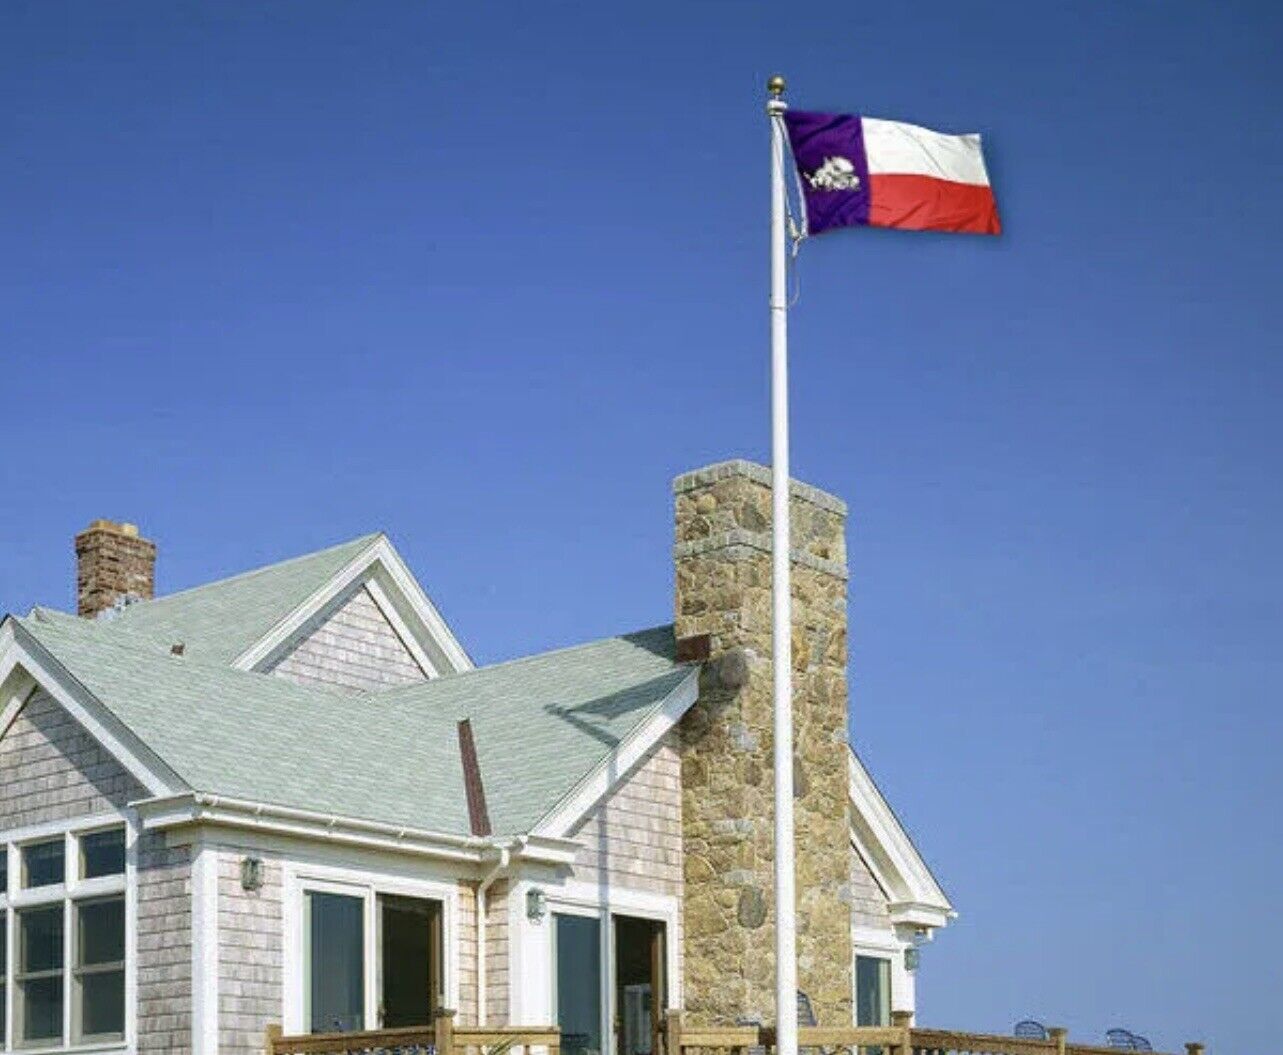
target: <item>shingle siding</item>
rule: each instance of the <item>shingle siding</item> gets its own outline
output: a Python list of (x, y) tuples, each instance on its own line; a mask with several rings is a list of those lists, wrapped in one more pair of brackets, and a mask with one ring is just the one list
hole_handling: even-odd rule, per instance
[(455, 938), (458, 954), (458, 1024), (463, 1025), (476, 1025), (477, 1019), (476, 892), (478, 884), (473, 882), (459, 881), (458, 888)]
[(138, 1050), (141, 1055), (171, 1053), (182, 1055), (191, 1051), (192, 920), (191, 915), (191, 859), (189, 846), (167, 847), (163, 833), (144, 833), (139, 842), (137, 881), (138, 893)]
[(487, 893), (487, 927), (484, 953), (486, 960), (486, 1016), (488, 1025), (507, 1024), (510, 1010), (509, 1004), (508, 909), (509, 882), (502, 880), (493, 884)]
[[(43, 690), (35, 692), (0, 741), (0, 830), (64, 821), (125, 809), (127, 802), (147, 796), (143, 787)], [(137, 847), (137, 966), (138, 1052), (183, 1054), (191, 1050), (191, 941), (190, 858), (186, 847), (169, 848), (159, 832), (142, 834)]]
[(578, 855), (572, 878), (581, 882), (671, 896), (678, 899), (677, 933), (666, 936), (677, 956), (678, 977), (684, 970), (681, 900), (684, 895), (681, 768), (674, 731), (652, 749), (571, 834), (585, 845)]
[(885, 930), (894, 934), (888, 907), (888, 899), (858, 852), (853, 848), (851, 852), (851, 898), (853, 926)]
[(370, 691), (424, 681), (426, 676), (365, 587), (361, 586), (336, 609), (317, 620), (297, 645), (272, 668), (270, 672), (298, 683)]
[(0, 831), (77, 818), (124, 808), (129, 801), (146, 795), (143, 787), (43, 690), (35, 691), (0, 742)]
[(637, 764), (572, 833), (572, 837), (584, 844), (574, 867), (575, 880), (681, 897), (683, 886), (680, 761), (671, 734)]
[[(222, 1055), (257, 1055), (262, 1051), (264, 1030), (268, 1023), (282, 1021), (283, 997), (283, 868), (280, 858), (258, 851), (221, 846), (217, 852), (219, 1049)], [(263, 885), (257, 891), (247, 891), (241, 886), (241, 860), (248, 855), (263, 859)]]

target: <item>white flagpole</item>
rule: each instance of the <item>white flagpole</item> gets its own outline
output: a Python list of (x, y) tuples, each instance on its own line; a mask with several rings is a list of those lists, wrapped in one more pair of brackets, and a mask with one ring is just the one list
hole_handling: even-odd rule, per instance
[(787, 150), (783, 116), (787, 106), (782, 97), (786, 82), (776, 75), (769, 80), (767, 111), (771, 127), (771, 279), (770, 300), (772, 369), (772, 646), (774, 713), (774, 852), (777, 1055), (797, 1055), (797, 988), (792, 691), (791, 687), (790, 484), (788, 418), (786, 189), (784, 168)]

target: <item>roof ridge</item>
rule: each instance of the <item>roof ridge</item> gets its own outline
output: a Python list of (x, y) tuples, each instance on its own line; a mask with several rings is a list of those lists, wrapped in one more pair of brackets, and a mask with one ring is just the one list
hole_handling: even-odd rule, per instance
[(345, 548), (356, 548), (358, 544), (371, 545), (378, 539), (386, 537), (386, 533), (380, 530), (310, 552), (261, 566), (145, 601), (126, 607), (121, 614), (121, 618), (127, 617), (131, 612), (187, 596), (200, 591), (249, 579), (262, 574), (326, 555)]
[[(676, 624), (664, 623), (635, 630), (517, 657), (467, 670), (451, 672), (426, 681), (397, 687), (380, 692), (371, 693), (372, 696), (383, 698), (422, 689), (426, 686), (454, 681), (461, 678), (507, 668), (551, 657), (583, 650), (612, 641), (621, 640), (672, 628)], [(674, 657), (673, 664), (678, 665)]]

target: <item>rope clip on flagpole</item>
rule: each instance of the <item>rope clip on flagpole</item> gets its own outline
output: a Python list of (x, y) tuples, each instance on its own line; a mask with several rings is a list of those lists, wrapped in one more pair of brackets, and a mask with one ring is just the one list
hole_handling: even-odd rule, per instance
[(788, 416), (787, 321), (788, 236), (785, 167), (787, 148), (783, 76), (770, 77), (766, 109), (771, 127), (771, 276), (770, 299), (771, 339), (772, 493), (772, 645), (774, 733), (774, 861), (777, 1055), (797, 1055), (797, 981), (795, 876), (791, 616), (789, 497), (790, 486)]

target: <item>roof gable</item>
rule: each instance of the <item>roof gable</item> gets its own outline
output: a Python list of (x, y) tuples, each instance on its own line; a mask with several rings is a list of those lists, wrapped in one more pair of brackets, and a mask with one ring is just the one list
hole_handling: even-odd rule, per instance
[(103, 623), (113, 631), (126, 631), (168, 646), (181, 643), (186, 654), (197, 660), (263, 672), (275, 666), (358, 588), (364, 587), (395, 634), (405, 645), (415, 662), (429, 677), (471, 669), (471, 660), (386, 536), (374, 533), (340, 545), (150, 601), (134, 603)]
[(260, 568), (194, 588), (128, 606), (106, 622), (110, 626), (182, 644), (191, 656), (217, 663), (232, 664), (348, 564), (375, 543), (379, 535), (369, 535), (321, 551)]
[(849, 755), (849, 782), (851, 809), (851, 833), (853, 845), (877, 883), (887, 895), (892, 923), (914, 926), (942, 927), (957, 913), (905, 829), (853, 749)]

